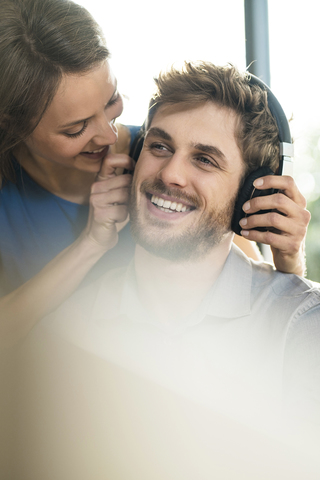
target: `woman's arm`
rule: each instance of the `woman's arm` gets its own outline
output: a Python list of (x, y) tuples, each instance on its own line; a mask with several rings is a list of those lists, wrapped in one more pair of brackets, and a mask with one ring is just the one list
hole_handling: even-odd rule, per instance
[(129, 188), (131, 184), (131, 175), (115, 175), (116, 168), (133, 169), (132, 160), (126, 155), (118, 155), (110, 154), (104, 161), (96, 182), (92, 185), (90, 201), (89, 219), (85, 230), (79, 238), (50, 262), (34, 277), (14, 291), (0, 299), (0, 346), (8, 346), (13, 344), (21, 338), (44, 316), (56, 308), (74, 292), (88, 272), (105, 253), (116, 245), (118, 238), (118, 225), (125, 221), (128, 215)]
[[(250, 216), (240, 221), (242, 229), (241, 234), (247, 239), (256, 242), (270, 245), (273, 256), (275, 267), (280, 271), (287, 273), (294, 273), (301, 276), (305, 275), (306, 271), (305, 254), (305, 239), (309, 222), (311, 217), (310, 213), (306, 209), (306, 200), (298, 189), (292, 177), (272, 175), (255, 180), (254, 184), (257, 189), (266, 189), (273, 188), (280, 191), (273, 195), (257, 197), (244, 204), (243, 208)], [(262, 232), (255, 229), (258, 227), (267, 227), (268, 230)], [(272, 210), (264, 214), (254, 214), (262, 210)]]

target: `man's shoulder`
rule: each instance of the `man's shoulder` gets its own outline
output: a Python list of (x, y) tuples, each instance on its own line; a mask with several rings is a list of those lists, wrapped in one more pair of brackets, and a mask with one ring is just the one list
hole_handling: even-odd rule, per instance
[(251, 260), (238, 249), (233, 249), (231, 262), (233, 272), (238, 278), (236, 281), (239, 289), (242, 289), (242, 294), (249, 294), (250, 287), (251, 306), (258, 305), (261, 310), (267, 312), (268, 310), (282, 313), (288, 318), (296, 313), (300, 315), (310, 309), (316, 309), (320, 318), (320, 284), (294, 274), (290, 274), (279, 272), (270, 264)]
[(294, 274), (283, 273), (276, 270), (269, 264), (252, 262), (252, 292), (255, 297), (259, 297), (267, 295), (277, 304), (281, 303), (286, 306), (288, 311), (296, 312), (297, 315), (300, 315), (308, 310), (315, 308), (320, 313), (320, 284)]

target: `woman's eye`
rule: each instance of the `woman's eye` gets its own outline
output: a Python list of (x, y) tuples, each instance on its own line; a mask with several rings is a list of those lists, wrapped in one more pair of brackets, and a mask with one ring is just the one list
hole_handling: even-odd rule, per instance
[(82, 135), (85, 131), (88, 125), (88, 122), (84, 122), (83, 127), (77, 132), (73, 133), (65, 132), (65, 135), (70, 138), (76, 138)]
[(112, 114), (113, 119), (112, 122), (113, 122), (122, 114), (123, 110), (123, 98), (121, 94), (117, 93), (115, 97), (111, 100), (109, 102), (105, 107), (107, 110), (111, 109), (110, 111)]
[(121, 99), (122, 101), (122, 97), (120, 93), (118, 92), (117, 92), (113, 99), (109, 101), (109, 104), (108, 102), (107, 107), (109, 107), (114, 105)]

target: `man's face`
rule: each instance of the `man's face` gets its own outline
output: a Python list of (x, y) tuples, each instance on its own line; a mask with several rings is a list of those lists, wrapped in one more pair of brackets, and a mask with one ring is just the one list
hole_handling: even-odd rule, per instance
[(157, 111), (147, 132), (145, 142), (135, 170), (131, 195), (131, 215), (132, 232), (137, 243), (155, 255), (178, 262), (197, 259), (203, 257), (229, 233), (233, 209), (239, 186), (244, 170), (244, 164), (235, 139), (235, 128), (237, 124), (237, 117), (234, 112), (224, 107), (220, 107), (211, 102), (188, 110), (175, 106), (164, 106)]

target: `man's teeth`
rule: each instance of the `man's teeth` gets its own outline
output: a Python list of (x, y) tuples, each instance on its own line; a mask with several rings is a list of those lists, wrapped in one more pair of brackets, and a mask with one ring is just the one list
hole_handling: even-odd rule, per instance
[(172, 202), (168, 200), (165, 200), (154, 195), (152, 195), (151, 200), (151, 202), (161, 208), (159, 209), (168, 213), (175, 211), (180, 212), (184, 212), (189, 211), (192, 209), (191, 208), (184, 205), (182, 203)]

